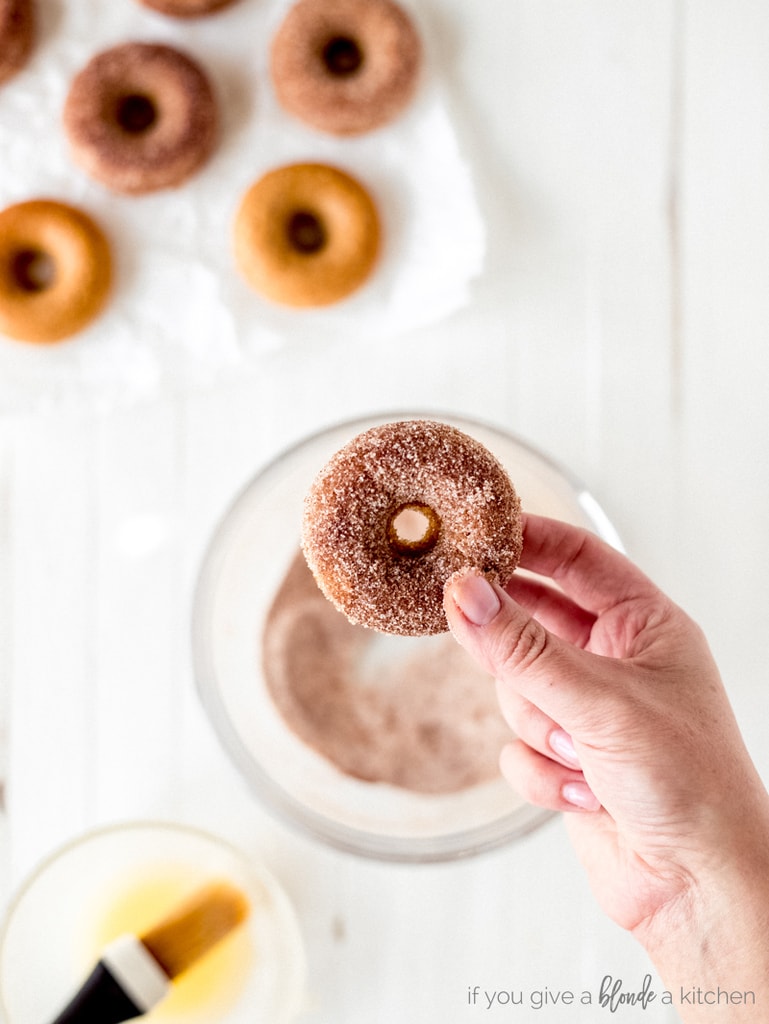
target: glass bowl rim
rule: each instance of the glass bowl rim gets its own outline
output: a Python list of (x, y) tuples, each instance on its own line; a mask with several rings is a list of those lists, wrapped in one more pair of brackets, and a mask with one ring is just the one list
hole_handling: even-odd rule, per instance
[(304, 447), (349, 430), (350, 437), (375, 425), (407, 419), (424, 419), (445, 422), (470, 432), (475, 428), (518, 446), (563, 479), (601, 537), (621, 550), (625, 550), (617, 532), (606, 513), (579, 478), (533, 444), (510, 431), (486, 421), (461, 414), (437, 411), (394, 410), (354, 416), (325, 425), (280, 450), (257, 468), (224, 509), (203, 554), (194, 588), (191, 619), (193, 672), (196, 691), (216, 736), (253, 794), (281, 821), (339, 850), (378, 861), (409, 863), (431, 863), (463, 859), (504, 846), (536, 830), (556, 813), (530, 804), (482, 825), (440, 836), (406, 836), (377, 834), (338, 823), (296, 800), (265, 772), (236, 732), (220, 693), (207, 632), (216, 583), (233, 523), (237, 521), (254, 487), (265, 482)]

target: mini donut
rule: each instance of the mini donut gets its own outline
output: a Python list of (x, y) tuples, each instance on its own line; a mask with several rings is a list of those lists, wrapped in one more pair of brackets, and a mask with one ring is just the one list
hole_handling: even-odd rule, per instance
[(376, 207), (366, 188), (340, 169), (323, 164), (290, 164), (269, 172), (247, 190), (236, 215), (234, 230), (235, 258), (242, 274), (253, 289), (272, 301), (294, 307), (325, 306), (341, 300), (360, 287), (370, 275), (376, 262), (380, 246), (380, 224)]
[(9, 79), (24, 66), (28, 59), (35, 41), (36, 29), (35, 9), (32, 0), (0, 0), (0, 85)]
[(395, 119), (413, 98), (422, 60), (421, 42), (412, 20), (402, 8), (391, 0), (300, 0), (290, 10), (275, 35), (271, 49), (271, 77), (278, 102), (285, 110), (318, 130), (337, 135), (357, 135), (380, 127)]
[(206, 15), (217, 12), (231, 5), (236, 0), (138, 0), (144, 6), (165, 15), (180, 18), (192, 18)]
[(444, 584), (460, 569), (472, 568), (505, 585), (518, 565), (522, 547), (521, 507), (519, 499), (504, 467), (481, 443), (451, 425), (427, 420), (409, 420), (373, 427), (354, 438), (331, 458), (315, 479), (305, 499), (301, 544), (308, 564), (325, 596), (354, 623), (396, 635), (422, 635), (446, 632), (448, 626), (443, 607)]
[(218, 117), (215, 99), (206, 74), (196, 62), (178, 50), (162, 44), (128, 42), (97, 54), (73, 79), (65, 104), (63, 118), (74, 161), (90, 176), (114, 191), (137, 195), (182, 184), (208, 159), (216, 142)]
[(112, 279), (110, 247), (100, 228), (81, 210), (55, 200), (35, 199), (9, 206), (0, 213), (0, 332), (15, 339), (33, 342), (55, 342), (78, 332), (97, 316), (106, 302)]

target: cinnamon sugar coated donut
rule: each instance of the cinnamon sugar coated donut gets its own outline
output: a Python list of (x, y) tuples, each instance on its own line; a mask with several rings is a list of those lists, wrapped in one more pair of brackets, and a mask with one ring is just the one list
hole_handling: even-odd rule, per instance
[(335, 135), (356, 135), (383, 126), (398, 116), (411, 100), (416, 90), (422, 59), (421, 40), (409, 15), (392, 0), (300, 0), (290, 10), (276, 33), (271, 49), (271, 77), (278, 102), (288, 112), (315, 128)]
[(32, 0), (0, 0), (0, 84), (11, 78), (24, 66), (30, 55), (35, 41), (36, 29), (35, 8)]
[(217, 12), (233, 4), (236, 0), (138, 0), (144, 6), (165, 15), (180, 18), (192, 18), (206, 15)]
[(64, 108), (64, 125), (71, 146), (73, 160), (90, 176), (113, 190), (128, 194), (141, 194), (182, 184), (208, 159), (216, 143), (218, 118), (215, 99), (206, 74), (195, 61), (180, 51), (166, 45), (129, 42), (97, 54), (73, 80)]
[(326, 597), (353, 622), (390, 634), (415, 635), (441, 633), (449, 629), (443, 607), (444, 584), (458, 570), (472, 567), (504, 586), (517, 568), (522, 548), (521, 504), (504, 466), (481, 443), (449, 424), (427, 420), (407, 420), (374, 427), (357, 436), (333, 456), (317, 476), (306, 497), (303, 516), (302, 547), (309, 566)]
[(324, 306), (340, 301), (356, 290), (368, 279), (377, 261), (380, 245), (380, 223), (374, 200), (360, 183), (339, 169), (323, 164), (293, 164), (268, 172), (247, 191), (237, 212), (234, 228), (235, 259), (244, 277), (253, 289), (272, 301), (294, 307)]
[(0, 332), (14, 339), (35, 342), (59, 341), (80, 331), (103, 309), (111, 284), (111, 261), (109, 245), (99, 227), (81, 210), (53, 200), (37, 199), (16, 204), (0, 211)]

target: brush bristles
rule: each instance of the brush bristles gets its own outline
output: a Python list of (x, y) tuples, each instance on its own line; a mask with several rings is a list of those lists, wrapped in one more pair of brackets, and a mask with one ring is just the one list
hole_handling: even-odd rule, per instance
[(225, 882), (216, 882), (197, 891), (171, 914), (141, 937), (141, 942), (172, 981), (196, 962), (244, 921), (249, 915), (249, 904), (244, 895), (235, 887)]

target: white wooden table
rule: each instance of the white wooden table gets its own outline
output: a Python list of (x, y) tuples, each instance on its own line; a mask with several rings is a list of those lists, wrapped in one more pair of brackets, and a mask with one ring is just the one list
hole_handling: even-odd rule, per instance
[[(558, 820), (507, 849), (470, 861), (432, 867), (384, 866), (325, 849), (280, 824), (256, 804), (219, 747), (194, 694), (189, 643), (190, 600), (203, 549), (230, 499), (262, 463), (288, 444), (340, 418), (400, 408), (446, 410), (495, 423), (539, 446), (583, 479), (612, 518), (632, 556), (704, 626), (722, 668), (750, 749), (769, 779), (768, 725), (769, 401), (769, 7), (760, 0), (581, 0), (419, 0), (461, 147), (471, 169), (487, 237), (486, 263), (467, 304), (447, 318), (372, 344), (364, 335), (287, 345), (250, 359), (211, 387), (185, 388), (124, 409), (5, 414), (0, 420), (0, 683), (5, 813), (1, 868), (4, 897), (44, 855), (90, 826), (122, 819), (164, 817), (206, 826), (255, 848), (283, 882), (299, 913), (306, 940), (310, 976), (303, 1024), (462, 1024), (479, 1019), (596, 1022), (606, 1010), (576, 1005), (531, 1010), (469, 1003), (469, 989), (595, 993), (604, 974), (638, 987), (650, 967), (641, 948), (598, 913)], [(675, 1012), (653, 1003), (641, 1016), (650, 1023), (676, 1020)]]

